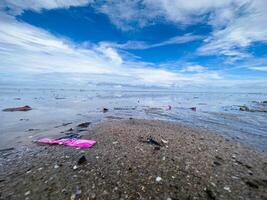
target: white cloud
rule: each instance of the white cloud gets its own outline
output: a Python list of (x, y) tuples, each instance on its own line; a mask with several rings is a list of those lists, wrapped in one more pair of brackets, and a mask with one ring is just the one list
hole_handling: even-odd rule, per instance
[(197, 73), (203, 72), (209, 70), (207, 68), (200, 65), (189, 65), (191, 66), (187, 66), (180, 71), (183, 72), (199, 72)]
[[(261, 0), (193, 0), (189, 1), (179, 0), (137, 0), (131, 1), (125, 0), (119, 1), (111, 0), (97, 6), (98, 10), (108, 15), (112, 22), (119, 28), (123, 30), (128, 30), (137, 26), (142, 27), (153, 24), (157, 21), (157, 23), (166, 21), (176, 24), (179, 26), (190, 25), (200, 23), (205, 23), (210, 25), (214, 28), (211, 34), (205, 41), (204, 45), (197, 51), (201, 55), (222, 55), (228, 57), (227, 62), (235, 62), (236, 60), (245, 59), (251, 56), (245, 49), (255, 42), (267, 42), (267, 11), (267, 0)], [(134, 41), (121, 45), (127, 48), (149, 48), (154, 46), (142, 42)]]
[(250, 67), (249, 69), (260, 71), (266, 71), (267, 73), (267, 66), (260, 66), (258, 67)]
[(117, 43), (105, 42), (101, 42), (101, 44), (112, 47), (122, 49), (140, 49), (142, 50), (147, 49), (164, 46), (168, 45), (181, 44), (193, 41), (199, 40), (204, 38), (205, 37), (198, 35), (187, 34), (180, 36), (176, 36), (164, 41), (158, 43), (150, 44), (144, 41), (129, 41), (125, 43), (121, 44)]
[(158, 69), (154, 64), (142, 62), (134, 60), (124, 60), (122, 56), (114, 48), (103, 45), (95, 46), (93, 45), (86, 48), (81, 45), (76, 45), (71, 41), (57, 37), (44, 30), (16, 20), (14, 17), (0, 13), (1, 24), (0, 25), (0, 67), (1, 73), (12, 74), (13, 78), (29, 74), (31, 75), (42, 76), (42, 74), (55, 74), (60, 79), (60, 74), (67, 74), (75, 80), (91, 80), (98, 76), (95, 80), (100, 81), (118, 82), (139, 85), (169, 86), (186, 80), (191, 81), (201, 81), (215, 78), (206, 74), (191, 77), (181, 73), (164, 69)]
[(26, 0), (2, 0), (0, 3), (0, 10), (5, 10), (5, 8), (9, 8), (11, 13), (15, 14), (15, 15), (19, 14), (25, 10), (29, 10), (40, 11), (43, 9), (49, 9), (64, 8), (68, 8), (72, 6), (82, 6), (87, 5), (87, 4), (92, 2), (92, 0)]

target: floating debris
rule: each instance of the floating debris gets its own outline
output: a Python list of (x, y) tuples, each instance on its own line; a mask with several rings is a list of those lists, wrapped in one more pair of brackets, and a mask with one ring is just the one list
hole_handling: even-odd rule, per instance
[(2, 110), (2, 111), (7, 112), (23, 111), (29, 111), (33, 109), (29, 106), (27, 105), (22, 107), (7, 108)]
[(82, 128), (86, 128), (92, 123), (90, 122), (86, 122), (82, 123), (76, 126)]

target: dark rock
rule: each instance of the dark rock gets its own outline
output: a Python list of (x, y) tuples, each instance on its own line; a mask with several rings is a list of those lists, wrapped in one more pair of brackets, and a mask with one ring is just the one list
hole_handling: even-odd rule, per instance
[(154, 150), (160, 150), (160, 148), (161, 147), (158, 146), (154, 147)]
[(103, 108), (103, 111), (104, 113), (109, 111), (108, 110), (107, 108)]
[(259, 187), (256, 181), (252, 180), (253, 181), (246, 181), (245, 183), (249, 186), (253, 188), (257, 188), (255, 189), (259, 188)]
[(214, 200), (216, 199), (216, 197), (214, 193), (211, 189), (207, 188), (206, 191), (207, 195), (209, 199)]
[(10, 151), (16, 149), (12, 147), (10, 148), (0, 149), (0, 152), (5, 151)]
[(212, 162), (216, 165), (219, 165), (217, 166), (221, 165), (221, 163), (216, 161)]
[(92, 123), (90, 122), (85, 122), (80, 124), (76, 127), (84, 128), (86, 128)]
[(77, 163), (78, 165), (85, 164), (87, 161), (86, 157), (84, 155), (80, 157)]
[(239, 106), (239, 110), (242, 111), (250, 111), (248, 107), (244, 105), (243, 106)]
[(33, 109), (29, 106), (27, 105), (22, 107), (8, 108), (4, 109), (1, 111), (8, 112), (23, 111), (29, 111)]

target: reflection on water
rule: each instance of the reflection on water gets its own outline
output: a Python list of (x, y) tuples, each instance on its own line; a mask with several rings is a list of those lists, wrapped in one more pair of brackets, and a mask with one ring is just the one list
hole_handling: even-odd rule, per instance
[[(164, 120), (175, 121), (196, 127), (200, 127), (209, 129), (242, 142), (247, 143), (260, 148), (267, 149), (267, 113), (258, 111), (267, 111), (267, 104), (259, 103), (267, 100), (267, 94), (263, 93), (193, 93), (157, 91), (99, 91), (77, 90), (67, 90), (41, 89), (37, 90), (23, 89), (0, 89), (0, 109), (28, 105), (34, 109), (28, 112), (0, 112), (0, 146), (17, 137), (22, 137), (26, 134), (25, 130), (32, 129), (49, 130), (60, 124), (68, 122), (79, 122), (85, 120), (87, 121), (98, 122), (108, 118), (129, 118), (160, 119)], [(240, 111), (238, 107), (244, 104), (251, 109), (257, 110), (254, 112)], [(104, 107), (109, 108), (108, 112), (104, 113), (101, 111)], [(196, 107), (196, 112), (189, 108)]]

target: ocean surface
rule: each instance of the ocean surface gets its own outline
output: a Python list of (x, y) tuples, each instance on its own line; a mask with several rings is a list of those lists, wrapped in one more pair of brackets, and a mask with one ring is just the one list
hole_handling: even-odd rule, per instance
[[(0, 93), (0, 148), (7, 147), (14, 141), (23, 138), (31, 140), (29, 129), (38, 129), (41, 131), (53, 131), (55, 126), (59, 126), (65, 123), (76, 123), (88, 121), (96, 123), (112, 118), (125, 118), (158, 119), (177, 122), (197, 128), (202, 128), (213, 131), (224, 136), (260, 149), (267, 150), (267, 103), (263, 103), (267, 98), (267, 93), (246, 93), (196, 92), (158, 91), (130, 91), (114, 90), (110, 91), (104, 90), (85, 90), (63, 89), (31, 89), (1, 88)], [(26, 112), (2, 112), (3, 109), (11, 107), (25, 106), (26, 105), (32, 106), (33, 110)], [(246, 105), (250, 110), (248, 111), (240, 111), (240, 107)], [(103, 113), (103, 108), (108, 108), (108, 112)], [(190, 109), (193, 107), (197, 109)]]

